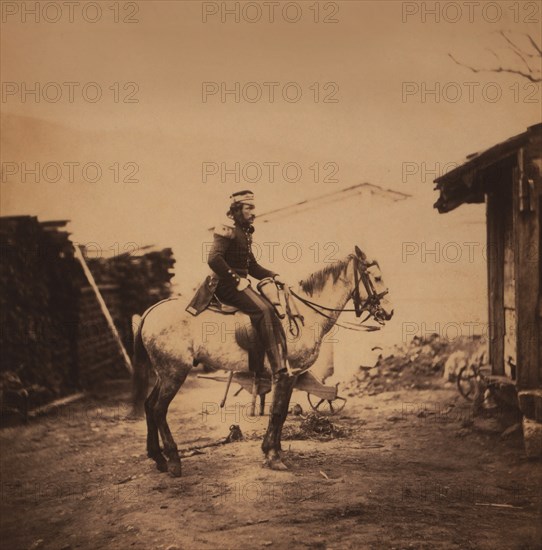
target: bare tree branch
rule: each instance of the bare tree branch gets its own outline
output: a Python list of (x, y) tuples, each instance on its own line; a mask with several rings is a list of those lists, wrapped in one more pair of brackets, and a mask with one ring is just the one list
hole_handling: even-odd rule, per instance
[(501, 30), (499, 33), (506, 41), (510, 46), (513, 51), (521, 60), (529, 72), (533, 71), (532, 70), (527, 61), (525, 56), (532, 57), (530, 58), (537, 57), (533, 54), (530, 54), (519, 49), (519, 48), (510, 38), (506, 36), (505, 32)]
[(542, 82), (542, 77), (533, 75), (530, 71), (529, 73), (514, 69), (501, 67), (488, 69), (486, 68), (476, 68), (460, 62), (454, 58), (452, 54), (448, 53), (449, 57), (458, 65), (466, 68), (470, 70), (475, 73), (485, 72), (504, 73), (516, 74), (534, 83)]
[(530, 34), (525, 34), (529, 40), (535, 50), (538, 52), (539, 56), (541, 56), (542, 58), (542, 50), (536, 43)]
[[(524, 70), (514, 67), (503, 66), (501, 59), (497, 53), (488, 47), (487, 50), (494, 56), (498, 63), (497, 68), (492, 68), (476, 67), (459, 61), (450, 53), (447, 55), (458, 65), (468, 69), (475, 73), (486, 72), (514, 74), (526, 79), (531, 82), (536, 83), (542, 82), (542, 50), (530, 34), (524, 34), (527, 38), (533, 48), (535, 53), (530, 52), (518, 44), (517, 39), (506, 34), (505, 30), (496, 31), (504, 40), (508, 46), (506, 47), (517, 57), (525, 68)], [(529, 63), (529, 59), (537, 60), (541, 68), (534, 68)]]
[[(503, 37), (510, 45), (516, 53), (524, 55), (531, 58), (535, 58), (539, 57), (539, 53), (530, 53), (524, 50), (521, 50), (519, 46), (508, 37), (503, 30), (499, 30), (501, 31), (497, 31), (499, 35)], [(538, 48), (533, 40), (529, 35), (524, 35), (529, 37), (537, 50)], [(541, 54), (542, 56), (542, 51)]]
[(498, 53), (494, 52), (491, 48), (485, 48), (495, 57), (499, 64), (499, 66), (501, 66), (501, 62), (500, 57), (496, 54)]

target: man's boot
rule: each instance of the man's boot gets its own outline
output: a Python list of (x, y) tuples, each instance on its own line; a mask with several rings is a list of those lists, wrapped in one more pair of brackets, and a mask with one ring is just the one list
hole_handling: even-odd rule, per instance
[(264, 373), (264, 365), (265, 353), (259, 341), (254, 347), (248, 351), (249, 361), (249, 368), (250, 372), (257, 374), (261, 377)]

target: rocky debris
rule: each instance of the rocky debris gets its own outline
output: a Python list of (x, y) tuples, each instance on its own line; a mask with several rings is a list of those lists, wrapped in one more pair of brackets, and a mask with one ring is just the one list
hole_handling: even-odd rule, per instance
[(488, 364), (488, 351), (486, 346), (480, 345), (478, 349), (473, 350), (465, 349), (456, 351), (450, 354), (444, 366), (443, 377), (448, 381), (455, 381), (461, 369), (468, 366), (475, 366), (480, 367)]
[(386, 418), (386, 421), (393, 422), (402, 421), (407, 419), (403, 416), (397, 415), (391, 415)]
[(506, 439), (522, 433), (522, 424), (520, 423), (515, 423), (504, 430), (501, 434), (501, 439)]
[(392, 349), (380, 354), (375, 366), (360, 366), (358, 371), (354, 376), (345, 386), (345, 391), (349, 397), (361, 394), (374, 395), (387, 391), (392, 391), (406, 388), (419, 389), (427, 389), (441, 382), (437, 379), (445, 374), (447, 380), (454, 378), (461, 367), (470, 364), (481, 365), (487, 356), (485, 345), (481, 341), (481, 337), (459, 337), (452, 340), (441, 337), (437, 334), (432, 334), (426, 337), (415, 337), (407, 344), (396, 345)]
[(462, 350), (457, 351), (452, 353), (448, 358), (445, 363), (443, 376), (446, 380), (451, 381), (455, 380), (460, 370), (468, 365), (468, 356), (466, 352)]
[(301, 417), (301, 422), (296, 425), (284, 425), (282, 439), (285, 440), (299, 440), (314, 439), (325, 440), (337, 438), (348, 438), (351, 434), (351, 430), (347, 428), (339, 426), (331, 422), (328, 418), (317, 413), (309, 413), (306, 417)]

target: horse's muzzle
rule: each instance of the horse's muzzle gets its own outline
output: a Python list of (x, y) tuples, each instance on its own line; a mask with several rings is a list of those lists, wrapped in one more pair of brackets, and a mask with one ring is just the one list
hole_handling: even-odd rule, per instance
[(393, 308), (389, 313), (383, 308), (381, 307), (380, 306), (374, 316), (377, 321), (388, 321), (392, 319), (394, 312)]

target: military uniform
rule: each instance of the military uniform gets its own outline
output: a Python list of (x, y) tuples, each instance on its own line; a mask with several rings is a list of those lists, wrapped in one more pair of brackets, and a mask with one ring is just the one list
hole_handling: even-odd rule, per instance
[(249, 353), (249, 360), (252, 369), (259, 370), (263, 367), (263, 351), (266, 352), (274, 373), (284, 368), (283, 355), (286, 351), (286, 338), (283, 328), (270, 303), (249, 286), (240, 292), (236, 287), (241, 279), (249, 275), (257, 279), (276, 276), (274, 272), (264, 268), (257, 261), (252, 251), (252, 236), (255, 228), (250, 224), (240, 224), (232, 221), (217, 225), (214, 230), (214, 239), (207, 263), (214, 273), (207, 277), (188, 306), (187, 311), (196, 316), (208, 306), (214, 293), (221, 302), (238, 307), (242, 311), (248, 314), (264, 349)]
[(220, 295), (230, 294), (229, 289), (238, 292), (236, 287), (242, 277), (245, 278), (249, 275), (260, 280), (267, 277), (272, 277), (277, 274), (259, 265), (252, 251), (252, 235), (255, 228), (250, 224), (242, 226), (230, 221), (225, 223), (218, 224), (214, 229), (214, 242), (208, 257), (208, 265), (214, 271), (205, 280), (198, 289), (186, 310), (193, 315), (197, 315), (206, 309), (215, 293), (220, 300), (230, 304), (227, 298), (222, 299)]

